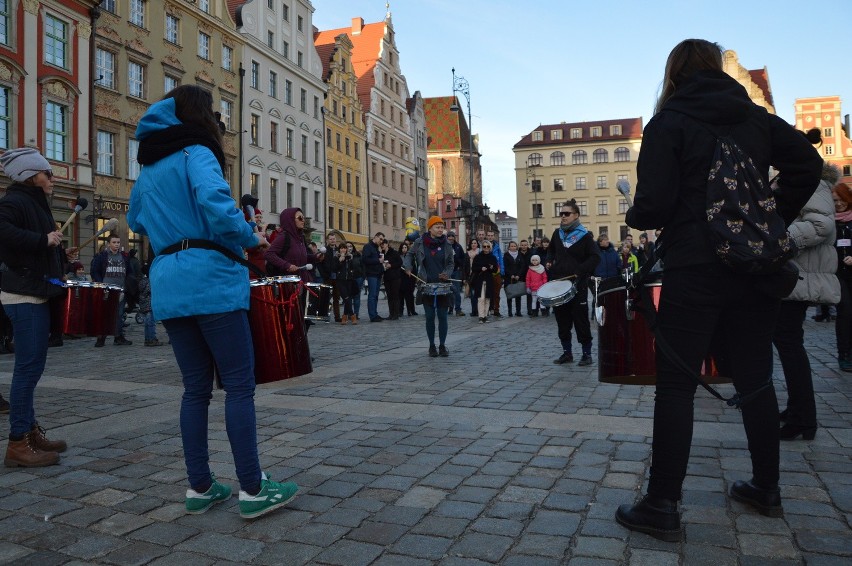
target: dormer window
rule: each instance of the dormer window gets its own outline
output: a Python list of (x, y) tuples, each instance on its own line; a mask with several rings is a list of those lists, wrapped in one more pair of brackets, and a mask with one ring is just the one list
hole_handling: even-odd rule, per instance
[(613, 136), (617, 136), (622, 135), (622, 127), (619, 123), (615, 125), (611, 125), (610, 128), (610, 135)]
[(543, 132), (539, 131), (534, 131), (532, 134), (532, 141), (542, 141), (543, 139)]
[(573, 139), (581, 139), (582, 137), (582, 129), (580, 128), (572, 128), (570, 132), (570, 138)]
[(558, 129), (556, 130), (551, 130), (551, 140), (561, 140), (562, 138), (562, 130)]

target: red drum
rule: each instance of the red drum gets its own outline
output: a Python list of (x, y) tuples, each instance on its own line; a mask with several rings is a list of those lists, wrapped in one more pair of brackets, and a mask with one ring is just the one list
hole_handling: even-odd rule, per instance
[(268, 383), (312, 373), (311, 357), (299, 299), (300, 278), (296, 276), (281, 276), (250, 281), (250, 299), (249, 322), (253, 340), (255, 363), (255, 379), (257, 384)]
[(303, 295), (302, 300), (305, 307), (304, 318), (310, 320), (329, 323), (329, 306), (333, 289), (332, 285), (328, 285), (310, 282), (303, 285)]
[[(636, 291), (627, 292), (625, 282), (620, 277), (603, 280), (597, 295), (596, 317), (598, 324), (599, 353), (598, 357), (599, 381), (603, 383), (654, 385), (656, 381), (655, 342), (654, 335), (644, 317), (640, 312), (632, 310), (630, 300), (634, 299)], [(712, 357), (708, 355), (701, 370), (702, 378), (708, 383), (731, 383), (729, 378), (719, 376), (716, 365)], [(658, 308), (662, 286), (662, 280), (644, 284), (649, 289), (655, 308)]]
[(116, 334), (116, 326), (119, 310), (119, 304), (122, 291), (121, 287), (94, 282), (67, 281), (65, 295), (51, 300), (52, 330), (68, 334), (81, 335), (96, 337)]

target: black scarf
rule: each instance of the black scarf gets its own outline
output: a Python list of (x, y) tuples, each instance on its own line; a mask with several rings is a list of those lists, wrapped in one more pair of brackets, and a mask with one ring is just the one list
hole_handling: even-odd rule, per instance
[(219, 163), (223, 173), (225, 169), (225, 158), (221, 145), (203, 128), (189, 124), (179, 124), (152, 133), (144, 139), (140, 141), (137, 160), (140, 164), (145, 165), (154, 163), (165, 157), (192, 145), (202, 145), (211, 150)]

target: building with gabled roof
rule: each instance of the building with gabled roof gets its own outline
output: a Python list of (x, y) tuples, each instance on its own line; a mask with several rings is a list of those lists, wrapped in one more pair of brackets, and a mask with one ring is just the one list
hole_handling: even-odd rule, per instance
[(401, 242), (405, 235), (405, 218), (417, 217), (416, 176), (410, 118), (406, 104), (410, 96), (406, 80), (402, 73), (391, 15), (389, 11), (383, 21), (366, 25), (361, 17), (352, 18), (351, 27), (320, 31), (315, 34), (314, 41), (317, 46), (333, 43), (339, 35), (346, 34), (353, 45), (351, 64), (357, 78), (357, 90), (366, 126), (367, 189), (369, 206), (368, 231), (371, 235), (380, 232), (395, 243)]
[(796, 128), (805, 131), (815, 128), (820, 128), (822, 136), (822, 145), (817, 147), (824, 160), (837, 166), (842, 174), (840, 181), (852, 185), (852, 141), (850, 141), (850, 133), (849, 114), (843, 120), (842, 115), (841, 97), (837, 96), (823, 96), (821, 97), (797, 98), (795, 102), (796, 118)]
[(775, 114), (774, 101), (769, 81), (768, 71), (766, 67), (754, 70), (749, 70), (740, 64), (737, 53), (732, 50), (726, 50), (723, 54), (723, 70), (742, 85), (746, 90), (749, 96), (754, 103), (767, 109), (768, 113)]

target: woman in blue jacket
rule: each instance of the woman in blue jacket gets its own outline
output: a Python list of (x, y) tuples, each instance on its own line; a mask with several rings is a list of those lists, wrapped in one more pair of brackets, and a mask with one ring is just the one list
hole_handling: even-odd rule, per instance
[(600, 256), (600, 262), (595, 270), (594, 275), (605, 279), (618, 276), (620, 272), (620, 265), (621, 263), (618, 252), (609, 240), (608, 235), (604, 233), (599, 236), (597, 240), (598, 246), (598, 252)]
[(153, 314), (166, 327), (183, 377), (184, 389), (181, 406), (180, 425), (189, 483), (185, 502), (187, 513), (203, 513), (214, 504), (230, 498), (231, 488), (218, 482), (210, 471), (208, 444), (208, 408), (212, 395), (214, 368), (218, 370), (225, 392), (225, 422), (240, 485), (239, 504), (241, 517), (254, 518), (290, 502), (298, 489), (295, 484), (271, 482), (260, 470), (256, 433), (254, 363), (252, 340), (247, 315), (249, 304), (249, 282), (247, 269), (215, 249), (191, 246), (174, 251), (166, 249), (187, 239), (204, 240), (242, 257), (244, 248), (267, 247), (269, 243), (246, 222), (231, 195), (230, 187), (223, 177), (224, 161), (221, 132), (213, 113), (211, 94), (198, 86), (184, 85), (173, 90), (146, 111), (135, 132), (140, 144), (137, 160), (143, 167), (131, 193), (127, 222), (135, 232), (147, 235), (156, 256), (150, 270)]

